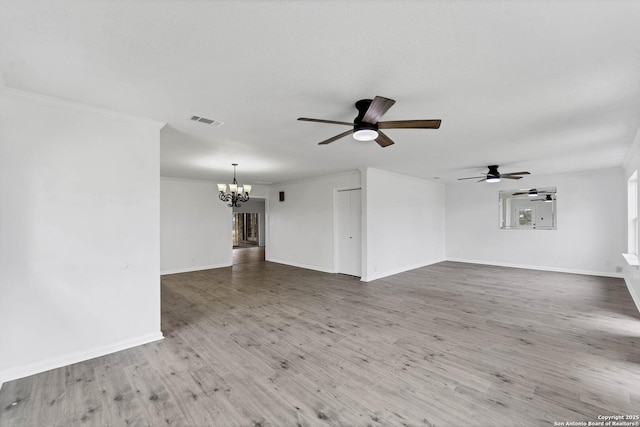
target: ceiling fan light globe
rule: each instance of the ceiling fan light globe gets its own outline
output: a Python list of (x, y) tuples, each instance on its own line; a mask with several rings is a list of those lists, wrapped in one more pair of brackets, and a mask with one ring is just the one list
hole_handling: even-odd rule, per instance
[(500, 181), (500, 178), (498, 177), (488, 177), (486, 180), (487, 183), (495, 183)]
[(353, 138), (359, 141), (370, 141), (374, 140), (378, 137), (378, 133), (376, 130), (370, 129), (362, 129), (355, 131), (353, 134)]

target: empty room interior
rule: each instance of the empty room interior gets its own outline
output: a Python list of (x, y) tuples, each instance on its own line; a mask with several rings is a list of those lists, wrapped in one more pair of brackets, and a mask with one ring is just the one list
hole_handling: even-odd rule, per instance
[(0, 0), (0, 426), (8, 426), (567, 426), (571, 425), (640, 426), (640, 280), (637, 171), (640, 167), (640, 1), (304, 1), (26, 1)]

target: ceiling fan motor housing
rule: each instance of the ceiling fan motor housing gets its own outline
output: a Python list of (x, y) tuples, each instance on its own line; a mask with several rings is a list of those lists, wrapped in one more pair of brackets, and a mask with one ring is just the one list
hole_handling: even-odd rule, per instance
[(487, 174), (487, 178), (498, 178), (498, 180), (501, 176), (499, 172), (498, 171), (498, 165), (490, 165), (492, 166), (488, 166), (489, 170), (489, 172)]
[(358, 111), (358, 115), (354, 120), (354, 124), (361, 123), (363, 119), (373, 100), (369, 99), (362, 99), (364, 100), (360, 100), (355, 103), (355, 107)]
[(378, 125), (376, 124), (372, 124), (364, 122), (355, 122), (354, 125), (354, 132), (356, 132), (362, 130), (372, 130), (377, 132), (378, 130)]
[(371, 123), (363, 121), (365, 115), (373, 101), (370, 99), (364, 99), (356, 102), (355, 106), (358, 111), (358, 116), (354, 120), (354, 126), (353, 135), (354, 139), (361, 141), (370, 141), (376, 139), (378, 136), (378, 123)]

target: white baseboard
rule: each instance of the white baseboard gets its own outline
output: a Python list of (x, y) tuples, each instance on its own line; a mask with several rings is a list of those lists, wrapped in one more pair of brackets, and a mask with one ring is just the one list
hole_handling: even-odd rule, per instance
[(232, 267), (232, 262), (227, 264), (221, 264), (202, 266), (191, 267), (178, 269), (164, 270), (159, 274), (163, 275), (174, 274), (181, 273), (197, 271), (227, 267)]
[[(437, 259), (423, 262), (412, 265), (391, 270), (381, 273), (377, 273), (372, 276), (367, 276), (365, 271), (361, 277), (361, 281), (366, 282), (379, 279), (385, 277), (422, 267), (445, 261), (442, 257), (441, 259)], [(337, 272), (330, 269), (325, 269), (309, 265), (274, 259), (266, 259), (266, 261), (287, 265), (300, 268), (334, 274)]]
[(617, 273), (593, 271), (586, 270), (570, 269), (551, 267), (546, 267), (531, 265), (516, 264), (495, 262), (457, 258), (447, 258), (446, 261), (458, 262), (476, 264), (496, 266), (505, 267), (536, 270), (565, 273), (578, 274), (606, 277), (620, 278), (624, 277), (622, 273)]
[(328, 269), (319, 268), (318, 266), (314, 266), (286, 261), (279, 260), (271, 258), (269, 258), (265, 261), (272, 262), (287, 265), (300, 268), (317, 271), (329, 273), (335, 273), (335, 272)]
[(444, 257), (443, 258), (436, 259), (418, 263), (411, 265), (390, 270), (380, 273), (376, 272), (372, 275), (363, 274), (361, 279), (363, 282), (367, 282), (380, 279), (386, 277), (419, 268), (424, 267), (445, 261)]
[(29, 376), (50, 370), (58, 368), (124, 350), (141, 345), (160, 340), (164, 338), (162, 332), (159, 332), (130, 339), (95, 348), (68, 354), (29, 364), (8, 369), (0, 372), (0, 388), (2, 383)]

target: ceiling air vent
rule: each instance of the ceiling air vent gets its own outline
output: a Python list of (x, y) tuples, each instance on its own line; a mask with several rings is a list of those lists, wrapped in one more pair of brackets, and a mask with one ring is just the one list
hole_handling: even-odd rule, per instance
[(205, 124), (212, 125), (215, 127), (219, 127), (223, 125), (225, 123), (223, 122), (214, 120), (198, 116), (193, 116), (192, 115), (191, 120), (200, 122)]

